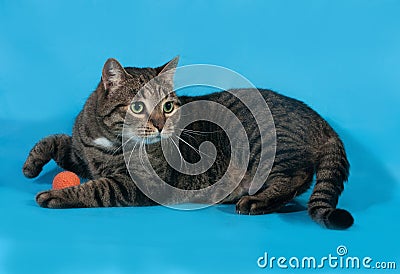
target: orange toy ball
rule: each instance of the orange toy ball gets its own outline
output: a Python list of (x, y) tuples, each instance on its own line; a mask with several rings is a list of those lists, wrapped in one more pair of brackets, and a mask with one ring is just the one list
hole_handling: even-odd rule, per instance
[(69, 171), (64, 171), (62, 172), (61, 172), (54, 177), (52, 187), (55, 190), (57, 190), (69, 187), (76, 186), (80, 184), (80, 180), (78, 176), (74, 173)]

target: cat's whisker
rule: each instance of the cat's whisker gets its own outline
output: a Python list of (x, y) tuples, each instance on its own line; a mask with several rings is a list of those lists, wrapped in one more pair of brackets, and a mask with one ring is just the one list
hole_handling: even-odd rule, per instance
[(189, 130), (185, 129), (179, 129), (181, 133), (186, 133), (190, 134), (188, 133), (193, 134), (199, 136), (206, 136), (205, 133), (193, 132)]
[(197, 139), (193, 136), (186, 132), (182, 132), (183, 135), (184, 133), (184, 135), (189, 137), (196, 141)]
[(139, 151), (139, 160), (142, 166), (144, 167), (144, 163), (142, 157), (142, 151), (144, 148), (144, 139), (140, 142)]
[[(130, 137), (127, 141), (123, 142), (122, 143), (122, 144), (115, 149), (110, 156), (114, 156), (122, 147), (122, 149), (136, 136), (134, 136)], [(107, 165), (108, 165), (110, 161), (111, 161), (113, 157), (109, 157), (111, 158), (104, 164)], [(121, 136), (122, 138), (122, 133)], [(136, 144), (135, 145), (136, 147)]]
[(184, 128), (183, 129), (181, 128), (177, 128), (179, 131), (189, 133), (196, 135), (202, 136), (206, 136), (206, 134), (210, 134), (223, 132), (223, 130), (207, 131), (202, 131), (192, 130)]
[(140, 144), (139, 151), (139, 159), (141, 164), (146, 172), (151, 173), (147, 168), (144, 162), (143, 158), (143, 154), (144, 154), (148, 153), (146, 151), (145, 144), (146, 146), (145, 142), (146, 140), (147, 139), (143, 138)]
[[(184, 131), (183, 133), (182, 131), (182, 134), (191, 138), (196, 141), (197, 141), (196, 137), (195, 137)], [(237, 140), (241, 141), (238, 143), (242, 143), (242, 141), (244, 141), (235, 136), (230, 136), (230, 139), (233, 140)], [(238, 145), (236, 144), (235, 148), (248, 149), (248, 146), (244, 146)]]
[(143, 141), (141, 141), (139, 142), (139, 146), (138, 155), (139, 161), (144, 168), (144, 164), (142, 162), (142, 158), (141, 160), (142, 154)]
[(181, 137), (177, 136), (176, 137), (187, 145), (191, 148), (200, 156), (201, 156), (200, 153), (212, 159), (213, 159), (213, 157), (197, 149), (191, 145), (183, 139)]
[[(173, 139), (174, 138), (169, 138), (176, 148), (180, 156), (180, 168), (182, 171), (182, 164), (184, 164), (186, 164), (184, 158), (183, 157), (180, 151), (178, 146)], [(186, 165), (185, 165), (185, 169), (186, 167)]]
[[(129, 139), (124, 142), (122, 142), (122, 144), (115, 149), (112, 154), (113, 155), (119, 150), (122, 148), (123, 148), (134, 138), (136, 137), (134, 136), (130, 137)], [(122, 133), (120, 136), (122, 137)]]
[(130, 162), (134, 149), (135, 151), (136, 145), (140, 142), (138, 141), (137, 140), (134, 146), (131, 151), (130, 155), (128, 159), (127, 167), (129, 170), (130, 164)]
[(192, 130), (188, 129), (182, 129), (185, 131), (193, 132), (202, 133), (206, 134), (213, 133), (223, 132), (223, 130), (206, 131), (204, 131)]

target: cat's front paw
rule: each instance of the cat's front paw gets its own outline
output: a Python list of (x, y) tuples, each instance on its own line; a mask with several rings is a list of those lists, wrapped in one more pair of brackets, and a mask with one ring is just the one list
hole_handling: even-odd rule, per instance
[(248, 215), (252, 215), (252, 213), (257, 206), (256, 202), (252, 196), (244, 196), (237, 202), (236, 207), (236, 212), (239, 214)]
[(276, 208), (270, 205), (268, 205), (268, 201), (265, 200), (265, 199), (254, 196), (244, 196), (237, 202), (236, 207), (236, 211), (238, 214), (247, 215), (256, 215), (265, 214), (273, 212)]
[(44, 191), (37, 194), (36, 197), (36, 202), (37, 202), (39, 206), (46, 208), (69, 208), (74, 207), (70, 200), (68, 198), (62, 190), (47, 190), (49, 191)]
[(269, 200), (264, 197), (250, 196), (244, 196), (237, 202), (236, 207), (236, 211), (238, 214), (251, 215), (255, 215), (266, 214), (270, 213), (275, 212), (284, 206), (285, 204), (286, 203), (281, 200)]
[(28, 159), (24, 164), (22, 170), (25, 177), (30, 178), (34, 178), (38, 176), (42, 170), (43, 169), (39, 166), (34, 165), (30, 159)]

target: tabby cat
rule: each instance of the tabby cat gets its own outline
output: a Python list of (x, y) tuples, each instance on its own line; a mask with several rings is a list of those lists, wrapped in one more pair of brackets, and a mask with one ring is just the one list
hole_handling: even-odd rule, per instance
[[(269, 90), (262, 89), (258, 90), (242, 89), (214, 93), (209, 95), (194, 97), (187, 96), (177, 97), (173, 90), (173, 72), (177, 65), (178, 57), (158, 68), (123, 68), (116, 59), (108, 59), (103, 67), (101, 80), (95, 91), (91, 94), (77, 118), (73, 130), (72, 136), (61, 134), (49, 136), (39, 141), (30, 152), (23, 167), (23, 174), (30, 179), (38, 176), (44, 165), (52, 159), (61, 167), (90, 180), (84, 184), (60, 190), (49, 190), (37, 194), (36, 201), (41, 207), (54, 208), (137, 206), (158, 204), (141, 192), (130, 176), (124, 159), (122, 133), (126, 117), (130, 117), (129, 129), (133, 138), (141, 142), (142, 149), (146, 150), (152, 165), (165, 182), (181, 189), (201, 189), (211, 185), (223, 175), (229, 162), (230, 152), (229, 140), (223, 130), (211, 122), (201, 121), (189, 125), (178, 144), (181, 155), (187, 162), (196, 163), (199, 159), (198, 147), (205, 141), (212, 141), (217, 149), (217, 158), (211, 168), (202, 174), (192, 176), (183, 174), (170, 167), (164, 158), (160, 143), (161, 138), (168, 139), (170, 133), (178, 129), (178, 118), (172, 119), (176, 111), (187, 103), (202, 100), (212, 101), (227, 107), (238, 117), (244, 126), (249, 140), (251, 158), (248, 164), (247, 171), (240, 184), (222, 203), (236, 203), (236, 211), (241, 214), (264, 214), (277, 211), (297, 196), (303, 193), (311, 186), (314, 174), (316, 174), (316, 182), (308, 204), (308, 212), (312, 219), (323, 226), (333, 229), (345, 229), (353, 225), (353, 218), (348, 211), (336, 208), (339, 196), (342, 192), (349, 173), (349, 165), (342, 141), (326, 121), (304, 103)], [(260, 92), (271, 112), (275, 124), (276, 136), (276, 153), (271, 172), (262, 187), (253, 195), (249, 195), (249, 182), (254, 175), (260, 156), (260, 133), (252, 115), (234, 93)], [(164, 73), (168, 75), (161, 88), (135, 97), (143, 86), (151, 80)], [(152, 113), (148, 113), (148, 105), (152, 102), (159, 102)], [(208, 109), (210, 115), (219, 115), (216, 110)], [(140, 165), (139, 159), (131, 159), (134, 165)], [(193, 109), (194, 113), (205, 110)]]

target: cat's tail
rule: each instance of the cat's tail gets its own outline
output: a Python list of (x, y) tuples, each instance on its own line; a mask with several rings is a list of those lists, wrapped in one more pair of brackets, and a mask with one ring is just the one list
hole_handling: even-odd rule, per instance
[(308, 212), (312, 219), (318, 223), (330, 229), (346, 229), (353, 225), (354, 220), (352, 216), (348, 211), (341, 209), (336, 209), (339, 197), (344, 188), (344, 183), (347, 179), (349, 174), (349, 163), (347, 159), (343, 144), (338, 137), (335, 136), (329, 139), (325, 144), (320, 147), (319, 156), (319, 161), (316, 167), (316, 183), (308, 204)]

